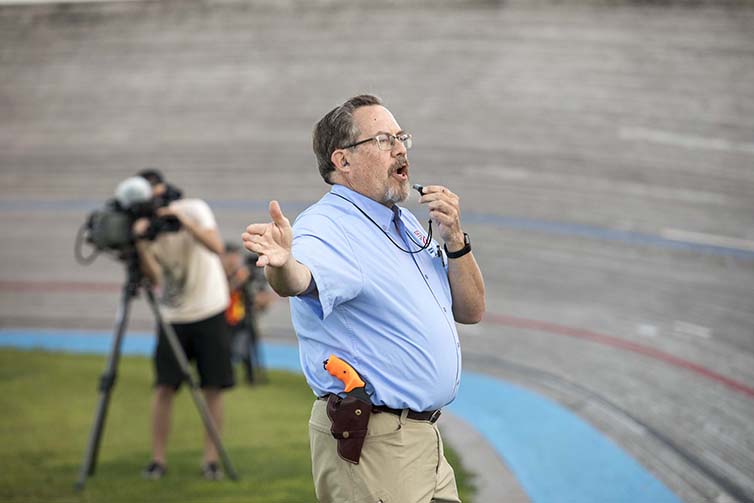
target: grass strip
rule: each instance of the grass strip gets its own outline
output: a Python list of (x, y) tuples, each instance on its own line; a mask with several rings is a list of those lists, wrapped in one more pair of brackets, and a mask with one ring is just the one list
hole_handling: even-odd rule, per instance
[[(226, 427), (223, 436), (224, 445), (240, 477), (239, 481), (210, 482), (201, 478), (202, 424), (187, 389), (176, 396), (168, 454), (169, 474), (159, 482), (143, 480), (139, 474), (149, 461), (149, 428), (153, 373), (151, 360), (143, 357), (125, 357), (121, 359), (102, 440), (96, 474), (88, 479), (85, 490), (77, 493), (73, 487), (78, 476), (99, 396), (97, 386), (106, 362), (103, 356), (2, 349), (0, 353), (0, 441), (3, 455), (3, 468), (0, 472), (0, 502), (201, 502), (286, 503), (315, 501), (311, 477), (307, 424), (313, 397), (302, 376), (280, 371), (269, 371), (269, 384), (254, 387), (239, 385), (225, 395)], [(470, 477), (461, 466), (453, 452), (446, 445), (446, 455), (456, 471), (462, 499), (469, 503), (472, 490)]]

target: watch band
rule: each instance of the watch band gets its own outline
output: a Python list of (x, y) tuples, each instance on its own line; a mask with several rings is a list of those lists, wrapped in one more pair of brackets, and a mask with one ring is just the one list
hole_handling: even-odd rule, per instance
[(470, 239), (468, 234), (464, 232), (464, 247), (458, 251), (452, 252), (448, 251), (447, 247), (444, 244), (444, 248), (448, 259), (456, 259), (461, 257), (471, 252), (471, 246)]

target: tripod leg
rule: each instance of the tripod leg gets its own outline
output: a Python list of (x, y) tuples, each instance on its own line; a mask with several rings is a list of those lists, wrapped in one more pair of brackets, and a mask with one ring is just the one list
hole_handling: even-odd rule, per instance
[(163, 320), (153, 293), (150, 289), (145, 289), (148, 302), (158, 323), (162, 329), (185, 378), (189, 385), (192, 397), (209, 436), (216, 448), (219, 454), (224, 467), (229, 477), (233, 480), (238, 480), (237, 474), (233, 468), (229, 457), (223, 446), (215, 424), (208, 410), (207, 405), (199, 390), (198, 385), (192, 375), (189, 362), (171, 325)]
[(99, 386), (100, 399), (96, 409), (94, 421), (78, 480), (75, 486), (77, 490), (82, 490), (88, 476), (93, 475), (95, 471), (102, 433), (103, 431), (112, 389), (115, 383), (122, 341), (126, 329), (130, 307), (130, 301), (134, 294), (134, 285), (126, 284), (123, 289), (122, 300), (117, 312), (115, 334), (105, 370), (101, 376)]

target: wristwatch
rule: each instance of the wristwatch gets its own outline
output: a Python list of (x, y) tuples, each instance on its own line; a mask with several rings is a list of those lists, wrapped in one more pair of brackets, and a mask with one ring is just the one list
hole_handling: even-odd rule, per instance
[(459, 258), (465, 255), (471, 251), (471, 244), (470, 239), (468, 234), (464, 232), (464, 247), (458, 251), (452, 252), (448, 251), (446, 244), (444, 247), (446, 254), (449, 259), (454, 259)]

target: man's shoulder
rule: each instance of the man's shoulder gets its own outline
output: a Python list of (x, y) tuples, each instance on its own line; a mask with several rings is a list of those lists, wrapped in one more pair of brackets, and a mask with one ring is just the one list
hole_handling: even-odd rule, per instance
[(349, 212), (334, 198), (331, 195), (327, 194), (318, 201), (307, 208), (297, 216), (294, 226), (327, 225), (337, 225), (345, 218), (349, 216)]
[(179, 199), (170, 204), (178, 205), (179, 208), (200, 219), (205, 218), (213, 218), (214, 214), (210, 206), (205, 200), (197, 198), (188, 198), (184, 199)]
[(182, 198), (171, 203), (180, 206), (178, 207), (189, 208), (193, 208), (210, 209), (209, 204), (202, 199), (196, 198)]
[(173, 205), (191, 220), (203, 228), (217, 228), (217, 223), (214, 214), (209, 206), (204, 200), (196, 198), (189, 198), (185, 199), (178, 199), (170, 204)]

